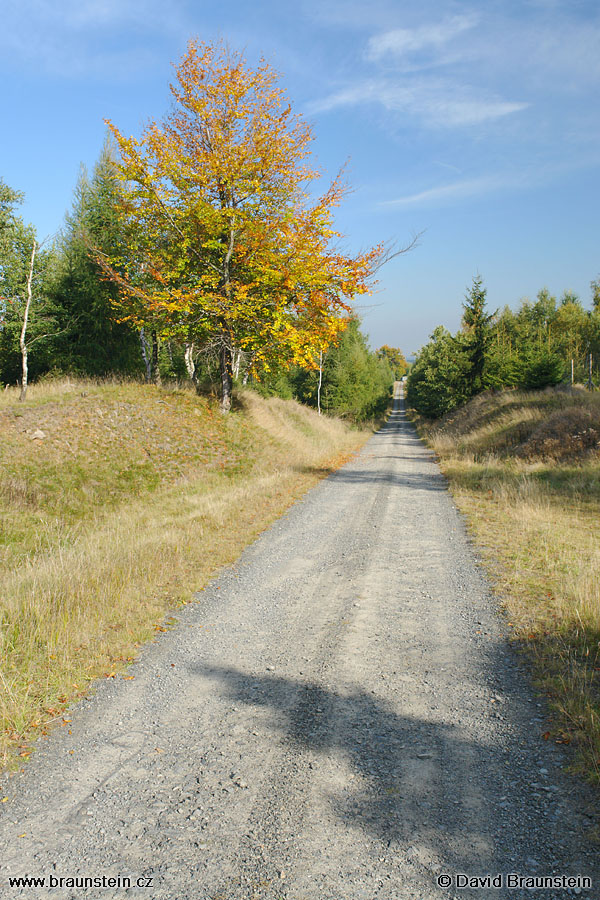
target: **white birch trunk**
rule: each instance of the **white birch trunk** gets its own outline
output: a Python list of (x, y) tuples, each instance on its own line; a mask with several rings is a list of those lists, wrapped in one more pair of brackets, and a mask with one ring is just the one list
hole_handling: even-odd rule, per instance
[(27, 281), (27, 298), (24, 312), (23, 321), (20, 337), (20, 347), (22, 358), (22, 377), (20, 397), (20, 401), (24, 401), (26, 396), (28, 381), (28, 350), (26, 340), (26, 335), (29, 315), (32, 299), (32, 285), (34, 266), (37, 244), (34, 239), (32, 248), (32, 252), (29, 271)]
[(146, 340), (144, 327), (141, 327), (139, 334), (142, 357), (146, 368), (146, 382), (149, 383), (152, 381), (152, 369), (149, 354), (149, 348)]
[(232, 359), (232, 372), (233, 378), (237, 380), (239, 376), (242, 352), (241, 349), (233, 352)]
[(194, 342), (187, 342), (185, 345), (184, 357), (186, 369), (190, 379), (195, 385), (196, 381), (196, 366), (193, 358), (194, 348)]
[(319, 372), (318, 391), (317, 395), (318, 403), (318, 414), (321, 415), (321, 398), (322, 376), (322, 370), (323, 372), (322, 364), (322, 360), (323, 354), (321, 349), (319, 359)]

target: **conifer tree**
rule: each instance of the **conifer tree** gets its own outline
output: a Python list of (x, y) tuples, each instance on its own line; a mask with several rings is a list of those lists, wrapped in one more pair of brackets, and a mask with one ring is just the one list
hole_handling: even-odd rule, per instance
[(143, 370), (138, 333), (130, 326), (118, 322), (112, 304), (117, 292), (115, 286), (107, 281), (90, 250), (91, 243), (109, 252), (120, 240), (119, 215), (115, 200), (116, 184), (115, 164), (109, 141), (106, 140), (90, 179), (83, 166), (76, 186), (71, 213), (67, 215), (65, 228), (60, 241), (61, 261), (52, 290), (52, 297), (60, 332), (56, 340), (55, 369), (93, 376), (104, 376), (110, 374), (134, 374)]
[(487, 347), (491, 338), (490, 325), (494, 314), (487, 314), (486, 307), (486, 290), (483, 286), (483, 279), (479, 275), (473, 278), (472, 286), (465, 296), (462, 322), (465, 336), (464, 349), (468, 364), (466, 375), (469, 395), (473, 395), (483, 389), (484, 385), (483, 377)]

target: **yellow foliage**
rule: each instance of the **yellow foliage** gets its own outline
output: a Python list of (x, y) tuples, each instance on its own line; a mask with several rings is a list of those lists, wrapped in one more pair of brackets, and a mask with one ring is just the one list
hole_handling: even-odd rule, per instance
[(348, 191), (341, 173), (322, 196), (310, 202), (311, 187), (321, 174), (310, 165), (311, 127), (293, 112), (272, 68), (264, 61), (255, 69), (246, 66), (243, 56), (218, 45), (206, 45), (192, 41), (176, 71), (177, 81), (170, 87), (176, 105), (160, 124), (151, 120), (140, 139), (127, 138), (109, 122), (119, 149), (124, 245), (109, 258), (98, 259), (119, 287), (118, 309), (123, 318), (141, 325), (150, 325), (165, 336), (221, 349), (224, 368), (230, 370), (232, 353), (243, 348), (251, 369), (266, 362), (308, 364), (345, 328), (353, 296), (367, 292), (384, 248), (380, 245), (354, 258), (341, 253), (334, 243), (340, 236), (333, 226), (333, 213)]

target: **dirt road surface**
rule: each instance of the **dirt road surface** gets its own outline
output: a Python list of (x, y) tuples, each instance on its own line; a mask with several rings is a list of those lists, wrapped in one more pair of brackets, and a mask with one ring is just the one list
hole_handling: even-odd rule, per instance
[[(437, 900), (441, 898), (600, 898), (600, 868), (593, 832), (597, 820), (594, 793), (564, 773), (568, 751), (544, 740), (546, 706), (533, 690), (476, 560), (463, 524), (432, 455), (417, 438), (398, 400), (389, 422), (353, 461), (314, 488), (185, 609), (176, 628), (158, 636), (129, 671), (135, 680), (109, 679), (72, 711), (72, 723), (46, 740), (21, 775), (3, 779), (0, 832), (0, 893), (2, 897), (127, 898), (163, 900)], [(507, 877), (587, 877), (593, 881), (527, 889)], [(45, 878), (40, 888), (9, 886), (9, 875)], [(495, 878), (486, 886), (464, 887), (466, 878)]]

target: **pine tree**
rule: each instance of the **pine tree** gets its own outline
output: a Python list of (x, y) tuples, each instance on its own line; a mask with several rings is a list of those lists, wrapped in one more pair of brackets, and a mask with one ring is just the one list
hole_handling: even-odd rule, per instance
[(117, 293), (115, 286), (106, 280), (89, 250), (90, 242), (108, 252), (117, 245), (120, 237), (120, 228), (117, 208), (115, 204), (115, 176), (112, 152), (107, 139), (90, 179), (82, 167), (75, 191), (72, 209), (68, 216), (60, 244), (61, 263), (51, 292), (60, 333), (56, 341), (55, 369), (93, 376), (105, 376), (111, 374), (137, 374), (143, 370), (138, 334), (130, 325), (119, 323), (111, 304)]
[(465, 345), (464, 336), (460, 334), (454, 337), (442, 326), (438, 326), (431, 335), (429, 341), (420, 351), (411, 370), (407, 387), (407, 403), (427, 417), (436, 418), (464, 403), (469, 399), (469, 374), (471, 363)]
[(486, 314), (486, 291), (483, 287), (482, 277), (478, 275), (474, 277), (472, 287), (465, 296), (466, 301), (463, 305), (463, 316), (462, 321), (465, 338), (465, 353), (469, 364), (466, 373), (466, 377), (468, 384), (468, 391), (471, 396), (482, 390), (484, 386), (483, 378), (487, 347), (491, 336), (490, 324), (493, 318), (493, 314)]

